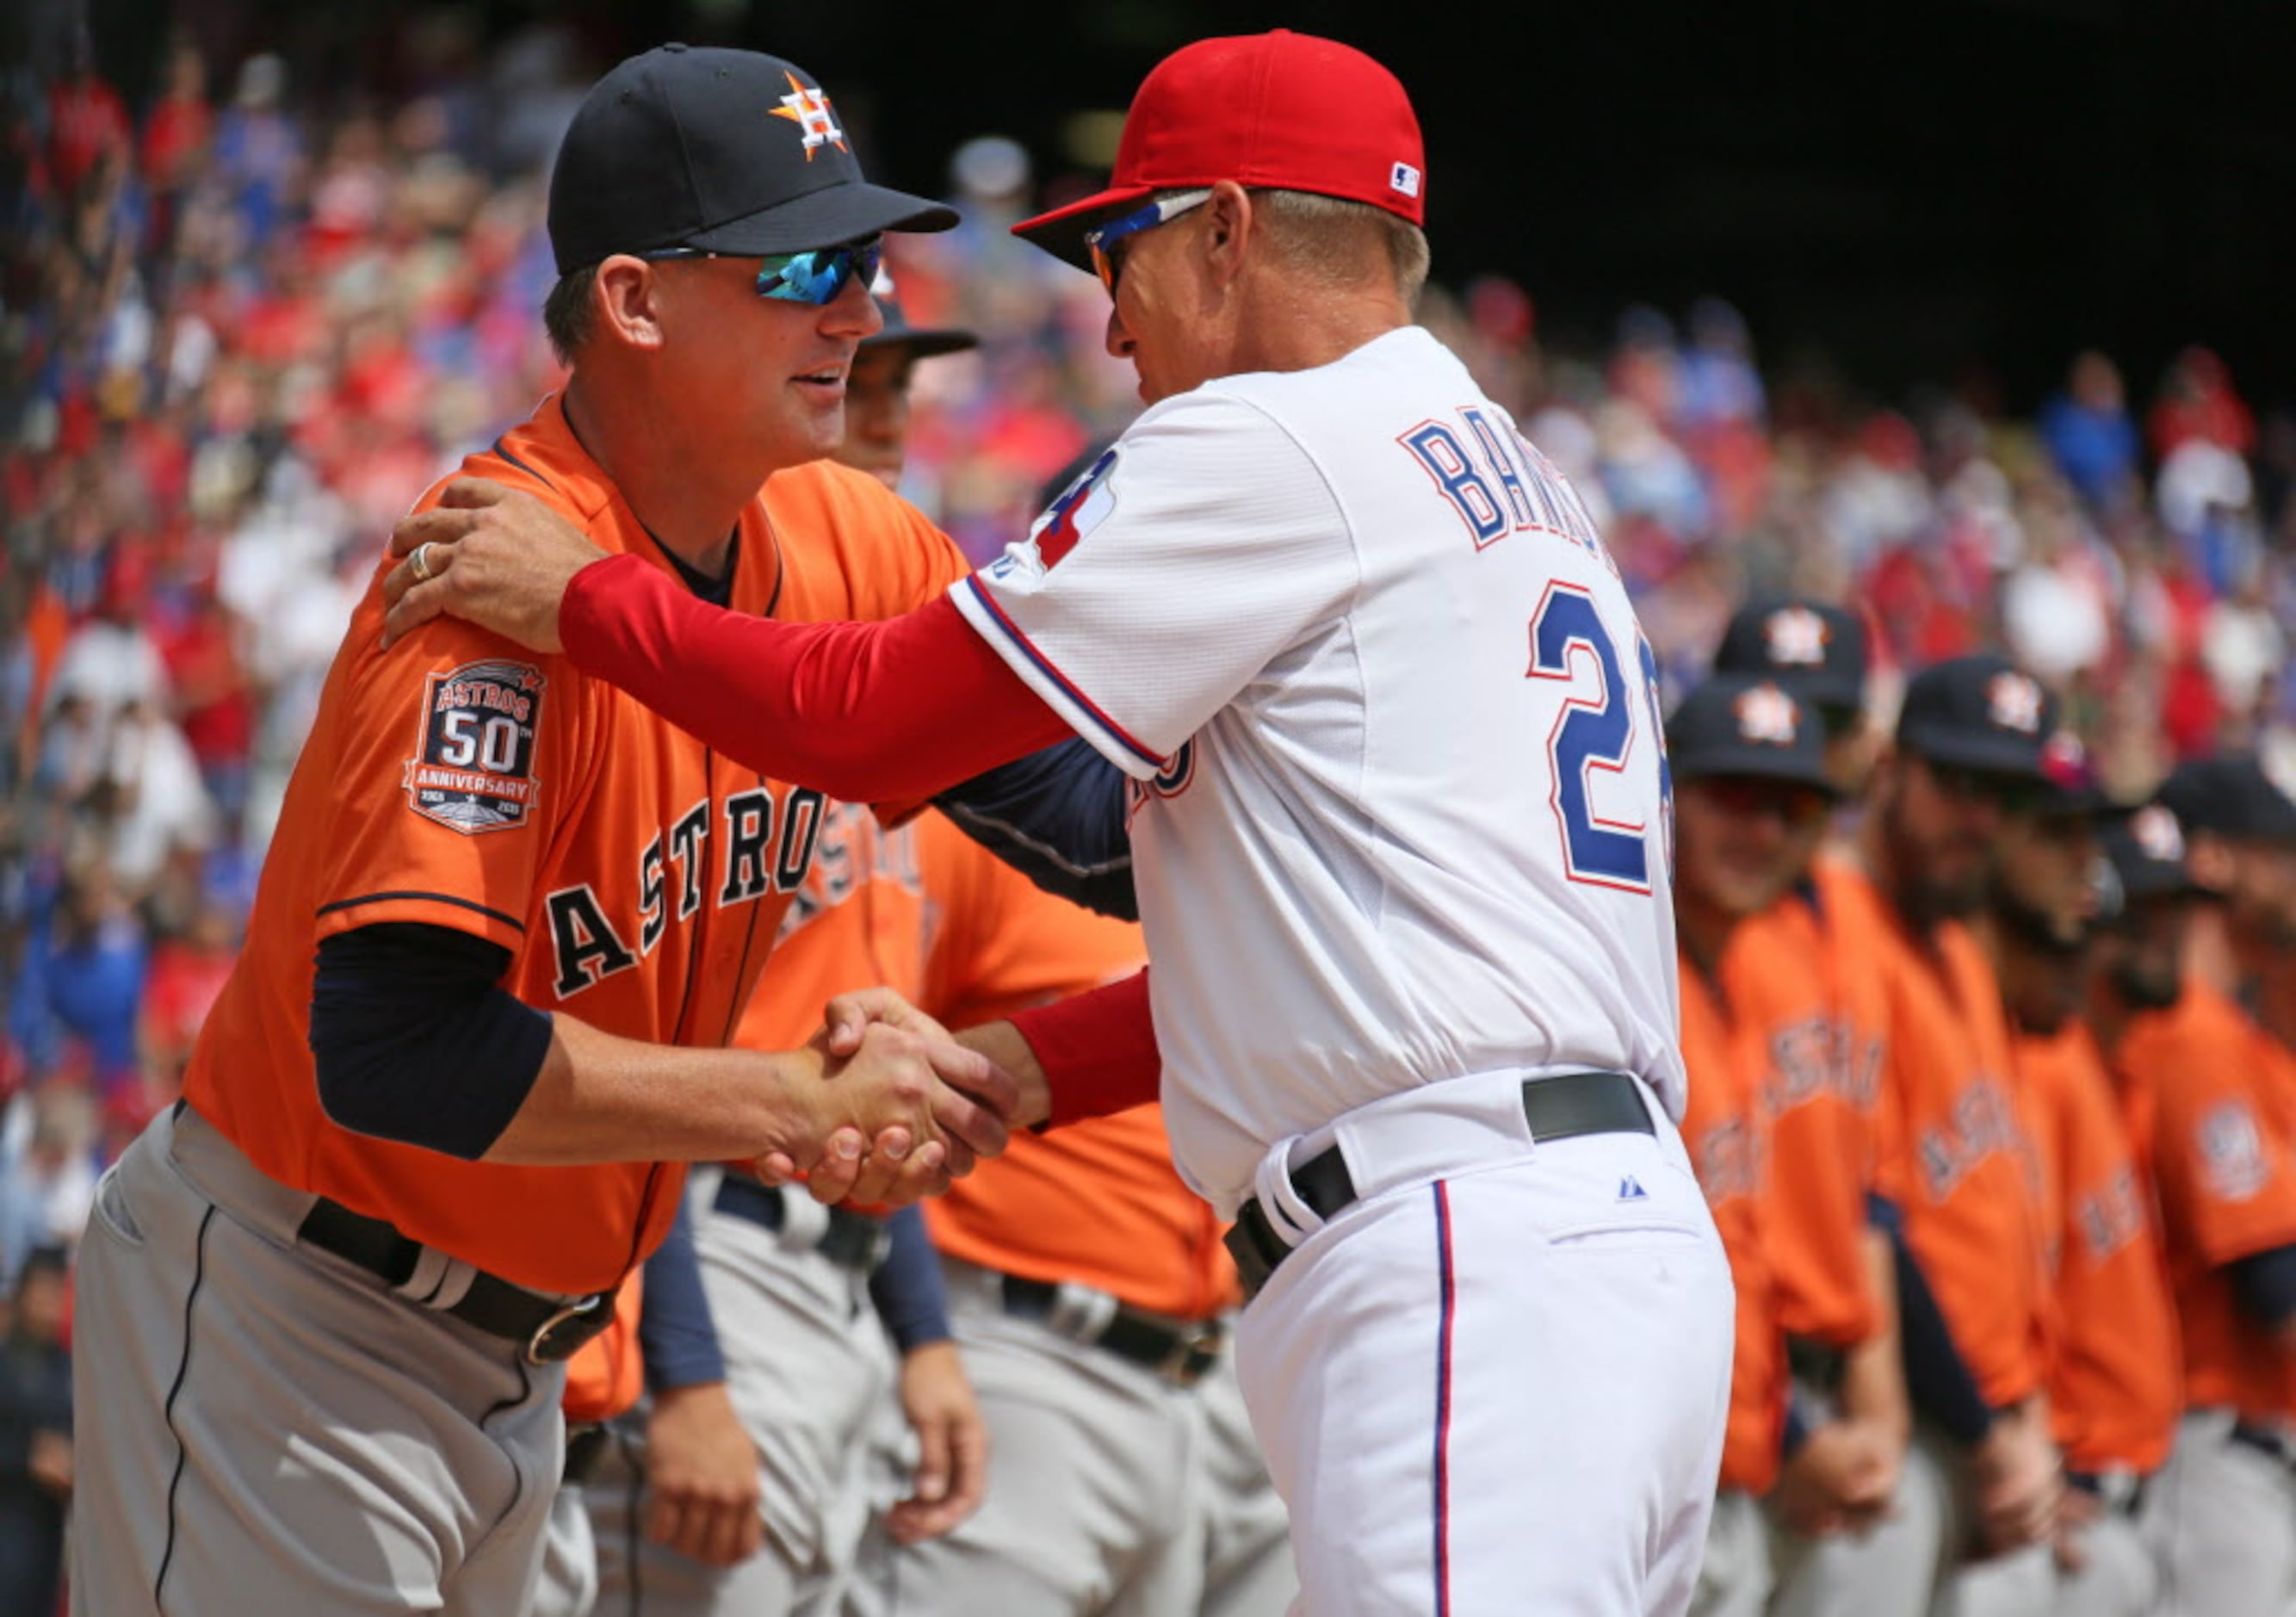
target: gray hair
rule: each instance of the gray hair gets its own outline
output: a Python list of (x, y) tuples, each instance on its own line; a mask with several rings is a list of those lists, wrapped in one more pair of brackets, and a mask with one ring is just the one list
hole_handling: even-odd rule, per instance
[(1406, 306), (1414, 306), (1430, 272), (1430, 250), (1423, 231), (1403, 218), (1372, 204), (1306, 192), (1255, 189), (1252, 193), (1278, 251), (1301, 273), (1330, 285), (1348, 285), (1364, 277), (1368, 248), (1376, 242)]

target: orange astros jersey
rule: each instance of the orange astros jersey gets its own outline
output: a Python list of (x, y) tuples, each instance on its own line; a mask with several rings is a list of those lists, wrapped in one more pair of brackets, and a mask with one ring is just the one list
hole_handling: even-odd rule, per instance
[(2055, 1036), (2019, 1036), (2014, 1046), (2018, 1080), (2049, 1198), (2048, 1226), (2058, 1330), (2048, 1381), (2054, 1439), (2072, 1470), (2094, 1473), (2122, 1469), (2148, 1473), (2165, 1460), (2182, 1405), (2178, 1344), (2152, 1202), (2101, 1054), (2086, 1025), (2074, 1022)]
[(1784, 1340), (1778, 1326), (1767, 1244), (1763, 1182), (1767, 1175), (1767, 1124), (1762, 1096), (1763, 1029), (1736, 1017), (1687, 956), (1680, 959), (1681, 1042), (1688, 1085), (1682, 1133), (1729, 1259), (1737, 1301), (1731, 1393), (1720, 1470), (1720, 1485), (1758, 1496), (1767, 1492), (1777, 1473), (1788, 1389)]
[(1991, 970), (1965, 927), (1941, 922), (1927, 944), (1909, 933), (1868, 877), (1845, 866), (1821, 862), (1829, 923), (1841, 931), (1844, 948), (1865, 954), (1880, 968), (1888, 1019), (1882, 1103), (1889, 1111), (1880, 1187), (1903, 1210), (1906, 1238), (1986, 1400), (1997, 1408), (2019, 1402), (2041, 1386), (2049, 1326), (2036, 1177), (2019, 1120), (2009, 1032)]
[(2221, 992), (2189, 978), (2177, 1005), (2133, 1020), (2114, 1055), (2115, 1066), (2151, 1103), (2151, 1149), (2177, 1311), (2182, 1328), (2187, 1407), (2232, 1408), (2259, 1421), (2277, 1422), (2296, 1415), (2292, 1368), (2268, 1332), (2241, 1308), (2223, 1267), (2234, 1260), (2296, 1241), (2296, 1059)]
[(1725, 955), (1723, 974), (1735, 1014), (1764, 1041), (1760, 1055), (1770, 1170), (1764, 1177), (1764, 1235), (1772, 1267), (1779, 1326), (1785, 1334), (1844, 1350), (1874, 1336), (1885, 1317), (1872, 1284), (1863, 1244), (1884, 1147), (1881, 1083), (1886, 1010), (1877, 970), (1827, 919), (1822, 890), (1816, 899), (1794, 893), (1738, 927)]
[[(196, 1046), (186, 1079), (186, 1096), (272, 1178), (392, 1222), (407, 1235), (536, 1290), (577, 1294), (611, 1287), (660, 1241), (684, 1180), (677, 1164), (519, 1167), (469, 1162), (346, 1131), (322, 1113), (307, 1038), (317, 943), (330, 935), (380, 922), (419, 922), (477, 934), (512, 952), (505, 986), (525, 1002), (644, 1041), (713, 1046), (727, 1041), (812, 853), (824, 800), (742, 769), (557, 656), (537, 656), (469, 625), (442, 619), (381, 651), (380, 572), (356, 612), (290, 786), (241, 958)], [(823, 461), (776, 475), (741, 515), (731, 588), (735, 609), (804, 620), (892, 616), (934, 598), (966, 568), (949, 541), (869, 477)], [(462, 469), (537, 493), (604, 547), (668, 562), (570, 431), (557, 398)]]

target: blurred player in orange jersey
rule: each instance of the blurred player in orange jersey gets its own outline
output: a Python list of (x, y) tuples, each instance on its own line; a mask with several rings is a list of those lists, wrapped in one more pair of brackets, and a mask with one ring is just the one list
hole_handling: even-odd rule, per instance
[(1820, 891), (1831, 922), (1882, 970), (1887, 1007), (1885, 1193), (1902, 1211), (1911, 1270), (1936, 1301), (1934, 1320), (1907, 1282), (1903, 1320), (1910, 1389), (1923, 1418), (1912, 1466), (1944, 1520), (1939, 1593), (1948, 1608), (2003, 1614), (2046, 1613), (2054, 1592), (2048, 1543), (2062, 1485), (2044, 1389), (2048, 1309), (2037, 1189), (2014, 1103), (2011, 1040), (1992, 972), (1963, 921), (1984, 899), (1993, 841), (2008, 817), (2047, 790), (2042, 749), (2054, 728), (2054, 701), (2033, 678), (1996, 657), (1963, 657), (1923, 670), (1908, 684), (1893, 747), (1877, 764), (1871, 804), (1849, 862), (1822, 864)]
[(2108, 900), (2117, 917), (2124, 903), (2100, 856), (2095, 817), (2110, 808), (2071, 735), (2052, 742), (2050, 761), (2061, 791), (2040, 812), (2011, 817), (1997, 841), (1991, 897), (1976, 926), (1994, 963), (2014, 1028), (2018, 1097), (2040, 1177), (2057, 1327), (2048, 1375), (2054, 1434), (2065, 1457), (2068, 1483), (2060, 1528), (2055, 1610), (2067, 1617), (2142, 1617), (2159, 1596), (2159, 1569), (2136, 1525), (2144, 1489), (2168, 1455), (2182, 1398), (2177, 1339), (2155, 1208), (2122, 1105), (2095, 1036), (2078, 1017), (2087, 1004), (2092, 936)]
[(2296, 1058), (2243, 1007), (2244, 990), (2286, 948), (2290, 873), (2296, 860), (2296, 808), (2247, 757), (2186, 765), (2163, 786), (2159, 804), (2136, 816), (2116, 855), (2126, 887), (2146, 890), (2128, 937), (2111, 945), (2103, 1030), (2120, 1025), (2112, 1059), (2148, 1108), (2151, 1150), (2183, 1339), (2185, 1410), (2169, 1461), (2146, 1498), (2144, 1518), (2163, 1559), (2163, 1613), (2284, 1613), (2296, 1599)]
[[(1881, 1617), (1924, 1612), (1934, 1572), (1939, 1523), (1923, 1496), (1902, 1497), (1909, 1419), (1898, 1326), (1898, 1271), (1893, 1214), (1877, 1196), (1885, 1120), (1880, 1083), (1888, 1014), (1877, 965), (1832, 918), (1811, 870), (1824, 823), (1797, 827), (1794, 889), (1739, 926), (1732, 940), (1734, 1009), (1739, 1019), (1763, 1030), (1763, 1096), (1770, 1151), (1763, 1188), (1763, 1226), (1779, 1326), (1786, 1333), (1794, 1418), (1789, 1453), (1769, 1499), (1775, 1609), (1784, 1617), (1822, 1617), (1849, 1605)], [(1876, 745), (1866, 709), (1866, 633), (1854, 612), (1812, 600), (1751, 603), (1732, 618), (1717, 656), (1717, 669), (1770, 678), (1807, 704), (1824, 724), (1827, 776), (1844, 801), (1863, 792)]]
[(1702, 1617), (1752, 1617), (1765, 1609), (1772, 1588), (1767, 1530), (1759, 1502), (1777, 1478), (1786, 1431), (1788, 1379), (1763, 1218), (1768, 1164), (1766, 1094), (1768, 1027), (1745, 1015), (1741, 989), (1763, 964), (1734, 946), (1743, 924), (1781, 901), (1805, 868), (1810, 839), (1825, 822), (1833, 795), (1825, 766), (1824, 727), (1816, 712), (1769, 680), (1722, 676), (1691, 692), (1669, 719), (1668, 744), (1676, 788), (1675, 897), (1680, 965), (1682, 1042), (1690, 1086), (1683, 1135), (1729, 1256), (1737, 1300), (1734, 1369), (1717, 1503), (1692, 1612)]

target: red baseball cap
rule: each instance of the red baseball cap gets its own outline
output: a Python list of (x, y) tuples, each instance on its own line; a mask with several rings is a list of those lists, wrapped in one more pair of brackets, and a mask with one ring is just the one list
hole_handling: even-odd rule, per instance
[(1157, 193), (1232, 180), (1244, 186), (1300, 191), (1369, 203), (1418, 225), (1423, 223), (1424, 159), (1421, 130), (1404, 88), (1392, 73), (1360, 51), (1333, 41), (1281, 29), (1259, 35), (1206, 39), (1181, 48), (1159, 63), (1142, 84), (1128, 111), (1110, 185), (1094, 195), (1013, 226), (1012, 232), (1078, 267), (1091, 267), (1083, 234), (1105, 216), (1141, 203)]

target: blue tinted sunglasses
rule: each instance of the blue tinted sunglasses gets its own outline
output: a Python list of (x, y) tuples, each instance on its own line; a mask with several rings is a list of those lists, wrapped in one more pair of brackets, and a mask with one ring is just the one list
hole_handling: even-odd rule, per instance
[(1208, 189), (1182, 192), (1152, 201), (1142, 208), (1086, 232), (1083, 238), (1094, 267), (1112, 299), (1121, 264), (1121, 255), (1112, 250), (1118, 242), (1169, 221), (1209, 201), (1213, 193)]
[[(883, 256), (882, 237), (872, 237), (864, 241), (792, 253), (763, 256), (755, 287), (759, 297), (821, 308), (833, 302), (852, 281), (858, 279), (866, 286), (874, 283)], [(677, 247), (635, 255), (647, 259), (745, 258), (752, 255), (726, 254), (689, 247)]]

